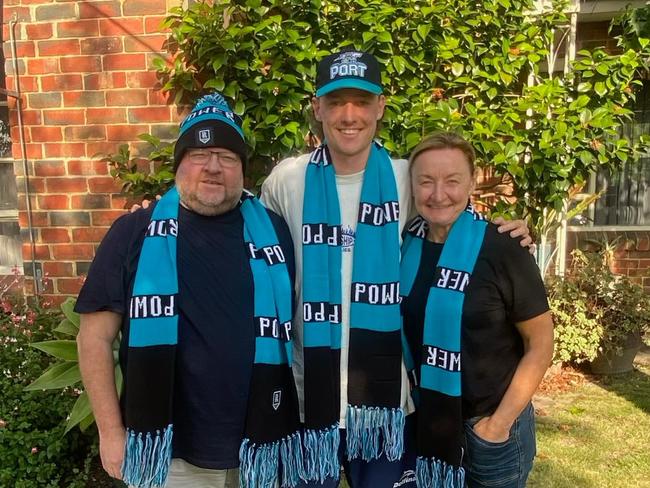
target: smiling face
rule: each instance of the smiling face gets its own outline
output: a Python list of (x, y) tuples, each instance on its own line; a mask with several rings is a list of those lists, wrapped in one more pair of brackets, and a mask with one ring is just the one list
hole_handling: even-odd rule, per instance
[(322, 123), (324, 135), (328, 145), (337, 173), (351, 173), (360, 171), (365, 168), (371, 144), (374, 137), (378, 121), (382, 118), (385, 105), (385, 97), (356, 89), (348, 88), (338, 90), (319, 97), (314, 97), (312, 101), (315, 118)]
[[(205, 149), (217, 154), (211, 154), (207, 161), (202, 163), (194, 161), (192, 157), (192, 148), (186, 151), (177, 170), (175, 182), (182, 202), (186, 207), (201, 215), (212, 216), (222, 214), (235, 207), (240, 199), (243, 189), (243, 168), (240, 157), (235, 153), (223, 148), (210, 147)], [(235, 158), (240, 164), (226, 165), (221, 162), (223, 158)]]
[(411, 180), (415, 206), (418, 212), (429, 224), (429, 239), (435, 242), (444, 242), (451, 226), (465, 208), (475, 185), (475, 179), (466, 156), (460, 149), (454, 148), (427, 149), (416, 156), (411, 165)]

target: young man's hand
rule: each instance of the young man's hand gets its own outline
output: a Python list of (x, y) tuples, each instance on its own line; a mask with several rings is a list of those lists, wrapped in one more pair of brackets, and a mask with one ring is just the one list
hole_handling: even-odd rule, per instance
[(523, 237), (520, 242), (521, 247), (528, 247), (530, 254), (535, 254), (536, 250), (536, 246), (531, 237), (528, 230), (527, 223), (523, 220), (513, 220), (507, 221), (502, 217), (497, 217), (492, 222), (498, 226), (498, 232), (501, 233), (509, 232), (509, 234), (512, 238)]

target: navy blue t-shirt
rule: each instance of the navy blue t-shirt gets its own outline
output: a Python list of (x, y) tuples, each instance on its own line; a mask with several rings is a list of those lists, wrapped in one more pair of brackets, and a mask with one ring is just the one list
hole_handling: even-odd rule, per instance
[[(179, 213), (179, 234), (177, 252), (179, 291), (179, 330), (175, 369), (173, 416), (174, 427), (173, 457), (181, 458), (196, 466), (212, 469), (227, 469), (239, 466), (238, 452), (243, 435), (254, 353), (253, 302), (253, 278), (243, 239), (243, 218), (238, 208), (214, 217), (202, 216), (181, 207)], [(152, 212), (151, 208), (120, 217), (112, 226), (99, 247), (76, 305), (76, 312), (114, 311), (126, 316), (126, 304), (132, 288), (143, 238)], [(293, 246), (288, 228), (284, 220), (272, 211), (268, 211), (282, 247), (293, 283), (295, 272)], [(126, 361), (127, 339), (123, 323), (123, 335), (120, 350), (120, 362), (124, 372), (128, 366)]]

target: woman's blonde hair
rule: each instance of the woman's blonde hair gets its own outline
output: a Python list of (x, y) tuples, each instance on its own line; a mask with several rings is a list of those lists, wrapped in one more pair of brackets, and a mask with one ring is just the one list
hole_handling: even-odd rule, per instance
[(423, 153), (430, 150), (447, 149), (459, 149), (465, 156), (470, 170), (470, 174), (474, 176), (474, 163), (476, 159), (476, 154), (471, 144), (464, 138), (458, 134), (451, 132), (437, 132), (425, 137), (413, 150), (409, 158), (409, 170), (412, 170), (413, 164), (417, 157)]

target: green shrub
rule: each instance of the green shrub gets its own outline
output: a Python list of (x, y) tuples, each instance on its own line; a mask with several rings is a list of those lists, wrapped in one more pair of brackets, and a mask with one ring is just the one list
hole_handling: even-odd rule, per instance
[(605, 247), (602, 251), (588, 253), (578, 250), (573, 251), (571, 265), (566, 275), (562, 278), (557, 278), (549, 283), (549, 298), (555, 324), (555, 352), (554, 361), (559, 362), (580, 362), (593, 360), (598, 353), (620, 353), (628, 337), (640, 335), (650, 329), (650, 299), (641, 286), (633, 282), (626, 276), (616, 275), (611, 271), (612, 255), (611, 248)]
[(62, 317), (60, 311), (28, 306), (18, 300), (12, 300), (0, 294), (0, 386), (0, 486), (21, 488), (42, 487), (70, 487), (74, 488), (86, 486), (91, 462), (97, 453), (96, 435), (86, 434), (76, 429), (64, 435), (66, 418), (78, 396), (78, 391), (72, 389), (40, 391), (25, 391), (25, 387), (35, 380), (50, 363), (50, 359), (40, 351), (30, 346), (30, 342), (54, 339), (53, 328), (58, 325)]

